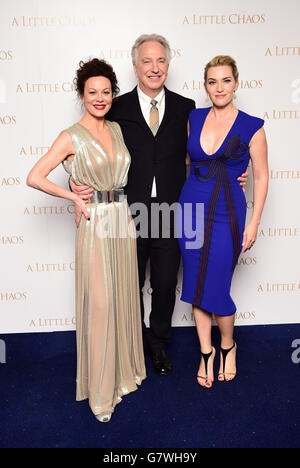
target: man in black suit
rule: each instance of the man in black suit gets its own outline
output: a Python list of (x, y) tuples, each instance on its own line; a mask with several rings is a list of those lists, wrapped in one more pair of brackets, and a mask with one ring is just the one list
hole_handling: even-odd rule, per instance
[[(137, 39), (132, 49), (132, 59), (134, 69), (139, 85), (132, 91), (118, 98), (109, 113), (108, 119), (120, 123), (125, 143), (131, 155), (131, 163), (126, 190), (127, 199), (130, 206), (137, 202), (146, 204), (148, 213), (148, 237), (137, 236), (138, 267), (141, 292), (145, 282), (146, 263), (150, 260), (151, 309), (149, 320), (150, 329), (144, 331), (144, 345), (152, 360), (155, 371), (161, 375), (168, 375), (173, 368), (165, 352), (165, 346), (171, 341), (171, 322), (176, 296), (177, 275), (180, 262), (180, 254), (177, 240), (174, 236), (174, 222), (166, 233), (164, 220), (155, 215), (155, 208), (162, 203), (172, 204), (178, 200), (186, 175), (186, 164), (187, 123), (189, 114), (195, 107), (195, 102), (168, 90), (164, 85), (167, 76), (171, 53), (169, 45), (164, 37), (156, 35), (143, 35)], [(141, 309), (144, 317), (143, 297), (141, 293)], [(152, 113), (156, 113), (156, 122), (151, 122)], [(157, 229), (157, 236), (153, 236), (154, 229)]]

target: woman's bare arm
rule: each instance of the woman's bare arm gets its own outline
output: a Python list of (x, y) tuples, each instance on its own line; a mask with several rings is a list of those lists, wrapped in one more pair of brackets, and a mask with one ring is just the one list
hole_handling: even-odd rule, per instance
[(255, 133), (250, 142), (249, 146), (252, 165), (253, 177), (253, 199), (254, 203), (252, 216), (250, 221), (246, 227), (244, 233), (242, 253), (253, 245), (256, 239), (258, 227), (267, 194), (269, 173), (268, 166), (268, 156), (266, 136), (263, 127)]
[(51, 195), (71, 200), (75, 203), (76, 208), (80, 210), (88, 220), (89, 215), (83, 202), (77, 195), (63, 188), (47, 179), (48, 175), (63, 161), (67, 158), (73, 157), (74, 151), (71, 136), (66, 132), (62, 132), (53, 143), (50, 149), (33, 167), (27, 177), (27, 185), (42, 191)]

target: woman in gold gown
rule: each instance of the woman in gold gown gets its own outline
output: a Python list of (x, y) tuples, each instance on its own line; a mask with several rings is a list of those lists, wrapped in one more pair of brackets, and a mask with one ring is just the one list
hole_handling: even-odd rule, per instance
[[(125, 145), (119, 125), (115, 122), (108, 122), (105, 117), (118, 90), (116, 77), (111, 66), (104, 61), (93, 59), (85, 63), (81, 62), (77, 71), (76, 82), (77, 91), (84, 105), (84, 114), (81, 120), (60, 134), (47, 153), (37, 162), (28, 175), (27, 184), (52, 195), (72, 200), (75, 204), (77, 229), (76, 242), (76, 325), (77, 359), (76, 400), (88, 399), (91, 410), (99, 421), (108, 423), (115, 407), (121, 400), (123, 395), (135, 390), (146, 376), (143, 351), (137, 264), (135, 227), (130, 214), (126, 199), (123, 195), (123, 188), (126, 184), (128, 171), (130, 164), (130, 155)], [(61, 163), (77, 184), (93, 186), (95, 192), (87, 205), (75, 194), (46, 179), (50, 172)]]

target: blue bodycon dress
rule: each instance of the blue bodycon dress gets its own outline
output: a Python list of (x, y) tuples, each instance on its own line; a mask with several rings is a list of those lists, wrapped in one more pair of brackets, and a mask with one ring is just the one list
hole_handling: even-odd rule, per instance
[[(200, 136), (206, 118), (211, 108), (194, 109), (189, 116), (190, 135), (188, 140), (187, 149), (191, 159), (191, 169), (181, 193), (179, 202), (180, 206), (177, 212), (177, 235), (183, 261), (183, 273), (182, 300), (214, 314), (228, 316), (236, 313), (236, 307), (230, 295), (232, 277), (241, 251), (246, 215), (246, 201), (244, 193), (237, 178), (246, 170), (249, 162), (249, 143), (254, 135), (264, 124), (263, 120), (239, 111), (231, 128), (219, 149), (213, 155), (207, 155), (202, 148), (200, 142)], [(204, 210), (204, 234), (202, 247), (196, 239), (196, 234), (192, 237), (191, 232), (199, 228), (199, 221), (197, 213), (197, 204), (203, 204)]]

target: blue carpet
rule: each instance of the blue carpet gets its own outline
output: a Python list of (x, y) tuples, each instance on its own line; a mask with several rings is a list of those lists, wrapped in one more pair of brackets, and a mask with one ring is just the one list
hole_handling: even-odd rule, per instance
[[(124, 397), (122, 402), (117, 406), (110, 423), (102, 424), (96, 421), (88, 407), (88, 402), (75, 402), (75, 372), (76, 366), (75, 343), (75, 332), (40, 333), (32, 334), (11, 334), (0, 337), (6, 344), (6, 363), (0, 364), (0, 415), (1, 421), (0, 448), (72, 448), (182, 448), (295, 448), (300, 446), (300, 365), (292, 361), (292, 342), (300, 338), (300, 324), (288, 325), (254, 326), (236, 327), (235, 338), (238, 344), (238, 377), (228, 385), (215, 381), (212, 390), (201, 389), (195, 380), (199, 362), (198, 345), (195, 328), (173, 328), (173, 341), (167, 352), (173, 361), (174, 371), (170, 377), (160, 377), (153, 373), (150, 360), (146, 359), (148, 377), (138, 391)], [(215, 347), (219, 347), (218, 331), (214, 326), (213, 332)], [(215, 364), (215, 377), (218, 371), (218, 352)]]

